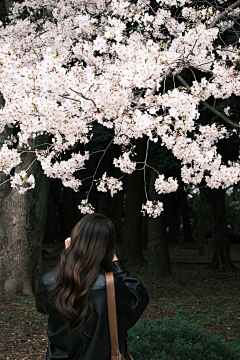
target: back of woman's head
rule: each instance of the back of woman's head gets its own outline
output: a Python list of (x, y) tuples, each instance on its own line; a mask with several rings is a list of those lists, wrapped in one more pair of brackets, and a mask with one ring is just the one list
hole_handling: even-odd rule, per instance
[(77, 328), (81, 337), (86, 330), (86, 325), (92, 316), (94, 311), (92, 303), (90, 299), (90, 291), (98, 276), (100, 271), (111, 271), (111, 263), (114, 256), (116, 235), (114, 226), (111, 220), (104, 215), (95, 213), (83, 217), (73, 229), (71, 237), (71, 242), (67, 249), (64, 249), (61, 255), (59, 264), (57, 268), (57, 281), (51, 290), (51, 293), (54, 297), (55, 304), (58, 309), (63, 315), (69, 326), (69, 329), (73, 328)]

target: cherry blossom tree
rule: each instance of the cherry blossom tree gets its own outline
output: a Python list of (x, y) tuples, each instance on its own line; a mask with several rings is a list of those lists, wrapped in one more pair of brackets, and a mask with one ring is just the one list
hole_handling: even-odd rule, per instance
[[(233, 94), (239, 95), (239, 73), (236, 67), (239, 60), (239, 42), (232, 45), (215, 45), (215, 41), (237, 21), (239, 10), (239, 0), (227, 7), (220, 1), (222, 12), (212, 6), (193, 7), (190, 0), (182, 1), (159, 1), (159, 6), (153, 11), (148, 1), (140, 1), (130, 7), (130, 2), (118, 1), (93, 4), (65, 2), (24, 2), (13, 6), (10, 25), (1, 29), (1, 90), (6, 103), (1, 112), (1, 132), (7, 125), (18, 128), (17, 136), (7, 139), (0, 153), (1, 171), (8, 175), (13, 168), (21, 162), (21, 150), (14, 149), (14, 142), (27, 151), (33, 150), (47, 177), (62, 179), (63, 184), (77, 191), (81, 183), (74, 176), (75, 172), (84, 168), (85, 162), (90, 160), (91, 153), (74, 153), (69, 161), (60, 161), (60, 154), (73, 148), (79, 142), (85, 144), (91, 140), (91, 132), (96, 122), (115, 131), (111, 142), (123, 147), (123, 154), (113, 163), (125, 173), (133, 173), (137, 164), (130, 159), (134, 149), (131, 145), (131, 139), (146, 135), (150, 141), (157, 142), (167, 146), (182, 163), (182, 178), (185, 183), (196, 185), (204, 179), (210, 188), (225, 187), (239, 180), (239, 162), (224, 164), (215, 144), (221, 139), (231, 136), (230, 126), (238, 130), (240, 126), (224, 114), (229, 114), (229, 106), (221, 113), (205, 101), (212, 96), (216, 99), (227, 99)], [(35, 186), (30, 167), (27, 174), (15, 174), (8, 180), (22, 192)], [(45, 133), (51, 135), (51, 141), (46, 150), (29, 149), (28, 140)], [(203, 127), (198, 122), (200, 105), (219, 116), (219, 122)], [(178, 185), (174, 179), (164, 179), (160, 173), (154, 185), (158, 193), (175, 191)], [(189, 85), (181, 75), (185, 68), (200, 70), (205, 76)], [(98, 186), (100, 191), (109, 187), (114, 191), (120, 188), (117, 180), (107, 182), (105, 173)], [(176, 78), (183, 86), (164, 91), (165, 82), (168, 77)], [(146, 212), (160, 215), (160, 206), (148, 203)], [(23, 20), (17, 18), (23, 10), (29, 15)], [(82, 207), (86, 210), (87, 198)], [(146, 158), (143, 169), (148, 166)]]
[[(181, 163), (181, 176), (184, 183), (194, 187), (203, 182), (211, 189), (225, 188), (240, 181), (240, 165), (238, 160), (224, 162), (216, 146), (220, 140), (230, 138), (240, 127), (229, 106), (220, 111), (215, 104), (240, 95), (239, 51), (239, 23), (240, 1), (231, 2), (222, 0), (207, 2), (184, 0), (160, 0), (156, 3), (148, 0), (124, 1), (120, 0), (88, 2), (84, 1), (28, 1), (12, 6), (9, 18), (9, 25), (0, 27), (0, 90), (6, 102), (0, 112), (0, 133), (7, 128), (15, 129), (4, 142), (0, 150), (0, 171), (7, 176), (6, 180), (22, 194), (38, 185), (33, 176), (31, 163), (20, 172), (16, 170), (26, 153), (30, 152), (35, 154), (32, 164), (38, 161), (47, 177), (60, 179), (64, 185), (78, 191), (85, 179), (79, 180), (74, 174), (84, 169), (92, 154), (86, 151), (76, 152), (72, 150), (80, 143), (84, 145), (91, 142), (94, 126), (99, 123), (113, 134), (108, 146), (103, 151), (99, 164), (111, 145), (115, 144), (122, 148), (122, 155), (114, 160), (114, 165), (127, 175), (142, 168), (144, 175), (150, 166), (148, 162), (148, 149), (152, 142), (168, 148)], [(87, 196), (79, 205), (81, 213), (89, 213), (95, 210), (89, 202), (89, 192), (96, 183), (98, 191), (110, 191), (112, 195), (122, 189), (121, 179), (114, 179), (104, 172), (101, 179), (96, 179), (99, 163), (92, 176), (92, 183)], [(157, 173), (155, 187), (157, 194), (165, 194), (177, 190), (179, 185), (176, 180)], [(164, 209), (162, 202), (149, 200), (145, 190), (146, 202), (141, 209), (151, 217), (158, 217)], [(141, 162), (134, 161), (133, 155), (139, 150), (133, 146), (132, 140), (147, 137), (146, 159)], [(206, 109), (216, 117), (215, 121), (203, 125), (199, 120), (202, 109)], [(44, 146), (30, 145), (31, 141), (41, 135), (47, 135), (50, 139)], [(224, 41), (224, 37), (230, 30), (233, 35), (230, 42)], [(68, 160), (62, 160), (62, 154), (72, 151)]]

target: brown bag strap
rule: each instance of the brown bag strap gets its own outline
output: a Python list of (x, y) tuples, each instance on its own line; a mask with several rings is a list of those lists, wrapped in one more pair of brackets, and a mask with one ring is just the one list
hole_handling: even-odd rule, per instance
[(111, 357), (115, 356), (118, 358), (120, 354), (119, 347), (118, 336), (117, 319), (116, 308), (115, 289), (113, 272), (108, 272), (110, 273), (105, 273), (106, 280), (107, 300), (108, 312), (109, 326), (111, 345)]

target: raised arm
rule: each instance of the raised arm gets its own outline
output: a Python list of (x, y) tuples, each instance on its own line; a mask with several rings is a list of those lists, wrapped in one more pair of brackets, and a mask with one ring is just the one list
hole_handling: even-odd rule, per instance
[(149, 301), (148, 293), (142, 283), (136, 278), (128, 272), (126, 270), (120, 260), (116, 260), (118, 261), (113, 261), (112, 265), (114, 274), (115, 282), (116, 303), (119, 310), (124, 317), (124, 321), (126, 326), (126, 331), (130, 328), (135, 324), (142, 314), (146, 307)]

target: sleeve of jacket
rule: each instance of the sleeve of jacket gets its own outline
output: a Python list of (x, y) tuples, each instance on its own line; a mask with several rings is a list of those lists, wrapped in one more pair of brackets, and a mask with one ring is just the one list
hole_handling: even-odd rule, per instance
[(140, 317), (145, 309), (149, 301), (148, 293), (142, 283), (136, 278), (126, 271), (120, 260), (112, 262), (112, 266), (115, 280), (115, 289), (116, 297), (117, 311), (119, 308), (119, 313), (124, 315), (124, 322), (127, 330), (133, 326), (137, 321)]
[(48, 279), (47, 275), (49, 274), (46, 274), (42, 276), (39, 281), (39, 285), (37, 293), (35, 294), (36, 304), (37, 311), (44, 314), (49, 314), (49, 306), (48, 287)]

